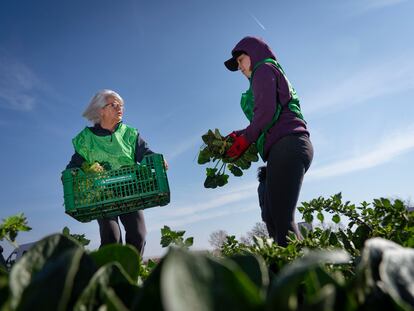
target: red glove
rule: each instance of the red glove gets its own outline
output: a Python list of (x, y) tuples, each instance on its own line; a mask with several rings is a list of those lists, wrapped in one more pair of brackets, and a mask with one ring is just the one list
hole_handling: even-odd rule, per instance
[(237, 134), (234, 130), (233, 132), (232, 132), (228, 135), (225, 137), (230, 137), (234, 139), (236, 139), (238, 135)]
[(227, 152), (226, 155), (231, 158), (238, 158), (249, 148), (250, 144), (246, 138), (245, 135), (239, 135), (241, 136), (236, 136), (232, 145)]

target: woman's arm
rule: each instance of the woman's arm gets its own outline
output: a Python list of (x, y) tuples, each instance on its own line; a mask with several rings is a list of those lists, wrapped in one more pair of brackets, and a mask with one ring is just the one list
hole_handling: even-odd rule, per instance
[(81, 155), (76, 152), (74, 153), (69, 163), (66, 167), (66, 169), (77, 168), (81, 167), (83, 163), (85, 160)]
[(245, 133), (247, 140), (251, 143), (255, 142), (258, 138), (263, 130), (271, 121), (276, 110), (277, 96), (277, 89), (276, 70), (272, 65), (264, 64), (255, 72), (253, 79), (253, 92), (255, 103), (254, 110), (253, 108), (254, 115), (250, 125), (246, 128)]
[(150, 149), (149, 150), (148, 144), (142, 139), (140, 135), (138, 135), (136, 143), (135, 156), (135, 161), (139, 163), (141, 162), (145, 155), (151, 154), (155, 153)]

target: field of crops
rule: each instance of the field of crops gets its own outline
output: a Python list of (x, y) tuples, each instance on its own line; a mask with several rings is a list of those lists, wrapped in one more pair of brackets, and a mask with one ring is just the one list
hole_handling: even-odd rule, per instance
[[(143, 263), (135, 249), (127, 245), (110, 245), (92, 252), (87, 251), (81, 243), (69, 234), (56, 234), (46, 237), (38, 243), (8, 270), (0, 267), (0, 310), (238, 310), (414, 310), (414, 216), (400, 200), (379, 199), (370, 204), (364, 202), (358, 206), (343, 201), (339, 194), (327, 199), (320, 198), (304, 203), (300, 208), (304, 218), (311, 223), (314, 218), (324, 221), (327, 215), (331, 215), (332, 221), (339, 222), (343, 216), (349, 221), (347, 227), (336, 230), (316, 228), (310, 231), (303, 231), (304, 239), (299, 241), (292, 235), (286, 248), (278, 246), (270, 239), (256, 237), (251, 245), (243, 244), (230, 235), (217, 253), (191, 251), (192, 238), (184, 238), (185, 231), (173, 231), (167, 227), (162, 228), (162, 245), (169, 248), (165, 256), (157, 262), (150, 261)], [(16, 237), (20, 224), (16, 220), (13, 227), (5, 222), (0, 226), (1, 238)]]

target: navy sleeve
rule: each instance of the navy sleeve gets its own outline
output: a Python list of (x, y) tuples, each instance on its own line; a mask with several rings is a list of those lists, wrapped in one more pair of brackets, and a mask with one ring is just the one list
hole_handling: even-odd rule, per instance
[(136, 143), (135, 156), (135, 161), (139, 163), (141, 162), (145, 155), (151, 154), (155, 153), (150, 149), (149, 150), (148, 144), (142, 139), (140, 135), (138, 135)]
[(77, 168), (81, 167), (83, 163), (85, 160), (81, 155), (76, 152), (74, 153), (69, 163), (66, 167), (66, 169)]

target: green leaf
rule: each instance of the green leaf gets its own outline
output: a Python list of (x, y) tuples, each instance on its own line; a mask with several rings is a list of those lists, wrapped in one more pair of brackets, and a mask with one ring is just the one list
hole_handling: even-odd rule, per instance
[(223, 137), (220, 132), (219, 129), (216, 128), (214, 134), (216, 139), (221, 140), (223, 139)]
[(131, 245), (110, 244), (104, 246), (98, 250), (90, 253), (91, 258), (93, 259), (97, 267), (102, 267), (109, 263), (117, 262), (123, 269), (127, 274), (132, 281), (133, 282), (137, 282), (139, 273), (140, 265), (140, 257), (136, 248)]
[(193, 244), (193, 239), (194, 241), (193, 237), (190, 237), (186, 239), (184, 243), (187, 248), (191, 247)]
[(320, 222), (323, 222), (324, 220), (324, 216), (322, 212), (318, 212), (317, 217)]
[(317, 251), (311, 252), (301, 258), (296, 260), (289, 265), (285, 266), (279, 273), (273, 283), (270, 291), (266, 309), (271, 310), (286, 310), (295, 309), (297, 305), (297, 299), (296, 292), (303, 279), (311, 270), (316, 268), (325, 263), (338, 264), (349, 263), (350, 257), (344, 250), (339, 250), (337, 251)]
[(0, 240), (3, 240), (4, 238), (8, 239), (12, 242), (14, 242), (17, 236), (18, 232), (25, 231), (30, 231), (31, 229), (27, 224), (27, 220), (23, 213), (21, 213), (16, 215), (5, 218), (0, 226)]
[(238, 254), (229, 258), (237, 264), (256, 286), (260, 289), (262, 297), (265, 297), (269, 283), (269, 273), (267, 268), (266, 263), (263, 258), (257, 255), (249, 254), (241, 255), (243, 254)]
[(337, 224), (341, 221), (340, 216), (337, 214), (336, 214), (332, 216), (332, 221)]
[(312, 224), (313, 218), (313, 217), (312, 213), (308, 212), (306, 212), (303, 214), (303, 218), (305, 221), (306, 222), (310, 224)]
[(9, 297), (9, 283), (7, 274), (0, 273), (0, 310), (9, 310), (10, 308), (5, 307), (6, 302)]
[(217, 168), (206, 168), (206, 176), (208, 177), (212, 177), (216, 176)]
[(102, 306), (112, 306), (116, 308), (113, 310), (130, 310), (131, 305), (134, 298), (140, 289), (132, 283), (130, 278), (122, 267), (118, 262), (112, 262), (101, 267), (90, 280), (88, 285), (78, 299), (74, 309), (76, 311), (90, 311), (97, 310)]
[(245, 160), (241, 157), (235, 161), (234, 164), (241, 168), (242, 169), (246, 170), (246, 169), (250, 168), (251, 164), (252, 163)]
[(70, 231), (68, 227), (66, 226), (65, 226), (62, 231), (62, 234), (66, 236), (70, 236)]
[(211, 154), (207, 147), (205, 148), (199, 152), (198, 159), (198, 164), (204, 164), (210, 162)]
[(216, 180), (217, 186), (221, 187), (228, 183), (228, 181), (229, 175), (225, 174), (220, 175), (216, 176)]
[(214, 177), (207, 176), (204, 183), (204, 187), (207, 188), (211, 188), (213, 189), (217, 187), (217, 181), (214, 175)]
[(94, 263), (85, 253), (83, 247), (72, 239), (60, 234), (56, 234), (47, 237), (36, 243), (13, 267), (10, 274), (10, 302), (12, 309), (27, 310), (68, 310), (72, 309), (75, 302), (86, 286), (88, 281), (96, 270)]
[(356, 248), (361, 249), (368, 238), (371, 232), (370, 228), (368, 227), (364, 224), (363, 224), (359, 226), (358, 226), (354, 232), (354, 236), (353, 241), (355, 245)]
[(239, 267), (238, 265), (230, 260), (212, 258), (203, 254), (195, 254), (179, 249), (170, 249), (163, 262), (161, 267), (160, 286), (162, 305), (167, 306), (169, 310), (191, 311), (198, 310), (256, 310), (263, 309), (263, 298), (258, 288)]
[(237, 177), (239, 177), (243, 175), (243, 174), (242, 170), (233, 164), (228, 164), (228, 168), (233, 175)]

